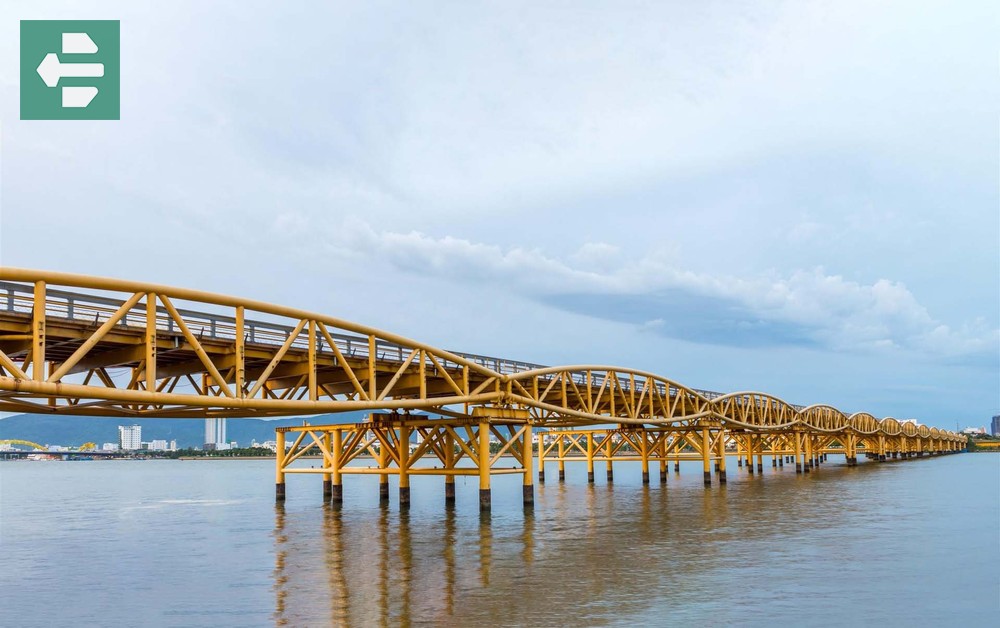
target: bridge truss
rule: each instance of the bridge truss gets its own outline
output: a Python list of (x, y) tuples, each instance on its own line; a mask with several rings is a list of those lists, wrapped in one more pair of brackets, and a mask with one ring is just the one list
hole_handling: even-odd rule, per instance
[[(139, 418), (273, 417), (359, 411), (390, 411), (376, 421), (354, 425), (306, 426), (277, 431), (281, 441), (288, 431), (296, 438), (289, 452), (279, 448), (276, 479), (282, 496), (285, 473), (302, 472), (293, 465), (306, 449), (322, 450), (325, 486), (334, 487), (334, 474), (351, 473), (341, 462), (361, 453), (382, 455), (381, 475), (422, 473), (414, 462), (425, 456), (437, 457), (451, 475), (469, 473), (458, 460), (472, 461), (488, 506), (489, 472), (504, 472), (488, 452), (491, 439), (513, 456), (530, 487), (533, 430), (546, 431), (539, 452), (556, 441), (571, 449), (580, 444), (572, 434), (589, 430), (591, 441), (604, 425), (603, 433), (628, 454), (662, 463), (664, 447), (678, 455), (697, 455), (705, 464), (706, 482), (710, 482), (709, 463), (728, 447), (793, 455), (801, 466), (803, 453), (834, 448), (855, 461), (858, 449), (883, 457), (894, 452), (947, 452), (965, 448), (960, 434), (864, 413), (846, 414), (829, 405), (796, 406), (762, 392), (719, 393), (693, 389), (653, 373), (602, 365), (548, 366), (440, 349), (374, 328), (294, 308), (179, 288), (103, 278), (0, 267), (0, 411)], [(401, 451), (415, 434), (424, 434), (414, 453)]]

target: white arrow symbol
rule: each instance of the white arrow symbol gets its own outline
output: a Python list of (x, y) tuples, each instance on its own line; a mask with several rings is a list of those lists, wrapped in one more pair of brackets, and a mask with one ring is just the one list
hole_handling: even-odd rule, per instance
[(86, 108), (98, 93), (98, 88), (91, 86), (64, 86), (62, 89), (62, 108)]
[(62, 52), (65, 54), (92, 54), (98, 52), (98, 47), (89, 36), (87, 33), (62, 33)]
[(61, 63), (55, 53), (48, 53), (37, 68), (37, 72), (48, 87), (56, 87), (61, 77), (104, 77), (104, 63)]

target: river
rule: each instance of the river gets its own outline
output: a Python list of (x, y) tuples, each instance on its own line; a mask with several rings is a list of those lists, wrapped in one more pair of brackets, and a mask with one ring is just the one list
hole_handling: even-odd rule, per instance
[(546, 485), (536, 486), (534, 511), (523, 511), (519, 475), (493, 478), (493, 514), (480, 516), (476, 478), (458, 478), (456, 508), (445, 509), (441, 478), (413, 477), (410, 511), (400, 513), (393, 488), (391, 504), (380, 507), (374, 476), (345, 476), (343, 507), (336, 509), (322, 503), (320, 477), (289, 476), (287, 503), (275, 507), (273, 461), (164, 461), (0, 462), (0, 608), (6, 625), (96, 624), (170, 626), (471, 625), (840, 625), (848, 622), (929, 625), (995, 625), (1000, 611), (1000, 454), (967, 454), (847, 467), (833, 457), (818, 472), (798, 476), (790, 466), (752, 476), (729, 461), (729, 485), (705, 490), (699, 463), (683, 463), (679, 474), (670, 470), (667, 485), (641, 486), (638, 463), (616, 463), (614, 484), (587, 485), (583, 464), (568, 464), (566, 483), (556, 483), (555, 464), (549, 463)]

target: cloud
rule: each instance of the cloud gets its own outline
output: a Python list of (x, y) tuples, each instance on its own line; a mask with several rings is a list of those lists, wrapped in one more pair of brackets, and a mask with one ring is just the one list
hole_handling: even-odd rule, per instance
[(338, 254), (380, 259), (400, 270), (463, 282), (486, 282), (557, 308), (602, 319), (631, 324), (641, 330), (687, 341), (732, 346), (799, 346), (851, 351), (908, 350), (944, 358), (979, 358), (996, 355), (1000, 342), (1000, 333), (981, 318), (956, 328), (935, 319), (904, 284), (886, 279), (864, 284), (827, 273), (822, 267), (748, 277), (694, 272), (678, 267), (656, 252), (623, 260), (619, 248), (602, 243), (587, 243), (563, 260), (536, 249), (498, 246), (450, 236), (434, 237), (415, 231), (405, 233), (377, 231), (363, 221), (351, 220), (335, 231), (335, 250)]

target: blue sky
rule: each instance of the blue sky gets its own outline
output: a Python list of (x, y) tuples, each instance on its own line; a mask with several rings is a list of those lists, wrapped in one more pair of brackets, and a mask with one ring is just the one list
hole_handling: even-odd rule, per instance
[[(608, 363), (651, 370), (699, 389), (766, 391), (796, 403), (823, 403), (947, 427), (983, 424), (1000, 410), (1000, 229), (997, 51), (999, 10), (989, 2), (777, 2), (763, 8), (743, 3), (435, 3), (411, 6), (377, 3), (167, 3), (7, 2), (0, 32), (0, 263), (162, 282), (294, 305), (373, 325), (449, 348), (547, 363)], [(18, 120), (18, 19), (120, 19), (122, 23), (122, 120), (118, 122), (22, 122)]]

